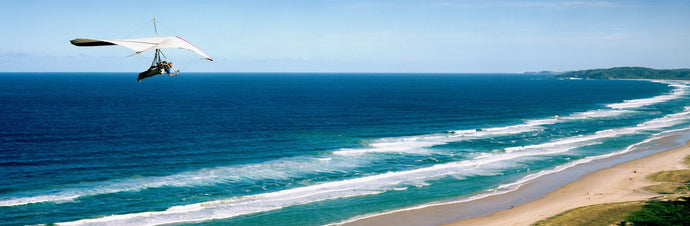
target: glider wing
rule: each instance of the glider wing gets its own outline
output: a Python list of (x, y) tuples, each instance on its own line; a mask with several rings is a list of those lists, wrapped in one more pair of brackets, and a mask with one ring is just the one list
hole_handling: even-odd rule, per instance
[(204, 57), (208, 60), (214, 60), (192, 44), (181, 38), (176, 36), (171, 36), (169, 37), (162, 37), (140, 38), (133, 39), (111, 40), (84, 39), (80, 38), (74, 39), (69, 42), (76, 46), (96, 46), (119, 45), (133, 50), (137, 53), (150, 50), (168, 48), (177, 48), (190, 50)]

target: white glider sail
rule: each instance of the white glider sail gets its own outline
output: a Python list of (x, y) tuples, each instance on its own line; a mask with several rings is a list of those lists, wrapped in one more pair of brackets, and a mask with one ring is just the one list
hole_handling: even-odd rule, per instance
[(137, 81), (160, 74), (168, 73), (171, 77), (178, 74), (179, 70), (175, 71), (172, 62), (163, 61), (162, 58), (166, 58), (160, 49), (169, 48), (176, 48), (189, 50), (199, 55), (203, 56), (206, 60), (213, 61), (213, 59), (191, 43), (177, 36), (162, 37), (158, 37), (157, 29), (155, 23), (155, 18), (153, 19), (154, 29), (156, 33), (156, 37), (142, 38), (111, 40), (90, 39), (78, 38), (69, 41), (70, 43), (76, 46), (102, 46), (117, 45), (134, 50), (136, 55), (145, 51), (155, 50), (154, 58), (152, 64), (146, 71), (139, 73)]
[(76, 46), (98, 46), (117, 45), (134, 50), (137, 54), (146, 51), (167, 48), (173, 48), (186, 49), (194, 52), (202, 56), (209, 61), (213, 61), (213, 59), (192, 44), (177, 36), (172, 36), (168, 37), (161, 37), (139, 38), (132, 39), (110, 40), (84, 39), (79, 38), (69, 41)]

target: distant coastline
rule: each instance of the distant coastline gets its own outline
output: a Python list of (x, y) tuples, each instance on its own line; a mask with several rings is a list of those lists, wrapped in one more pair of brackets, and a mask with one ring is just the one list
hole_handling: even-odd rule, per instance
[(595, 69), (575, 71), (567, 72), (556, 75), (556, 77), (563, 78), (590, 79), (648, 79), (671, 80), (690, 80), (690, 69), (656, 69), (641, 67), (616, 67), (608, 69)]

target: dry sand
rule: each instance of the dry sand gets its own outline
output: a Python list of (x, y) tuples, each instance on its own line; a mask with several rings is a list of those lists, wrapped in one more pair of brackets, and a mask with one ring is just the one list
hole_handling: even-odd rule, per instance
[(550, 193), (541, 198), (510, 209), (496, 212), (488, 216), (473, 218), (452, 223), (451, 225), (529, 225), (538, 221), (574, 208), (596, 204), (640, 200), (644, 200), (660, 195), (644, 191), (643, 187), (660, 183), (646, 179), (649, 174), (666, 170), (687, 169), (682, 160), (690, 154), (690, 147), (687, 143), (685, 146), (662, 152), (593, 172)]
[[(574, 208), (596, 204), (640, 200), (644, 200), (660, 195), (646, 191), (642, 188), (659, 183), (646, 179), (649, 174), (666, 170), (683, 169), (687, 168), (681, 161), (690, 154), (690, 142), (684, 146), (661, 152), (589, 173), (574, 181), (561, 186), (557, 184), (543, 183), (554, 179), (546, 179), (538, 183), (528, 183), (517, 190), (506, 194), (490, 196), (473, 201), (439, 205), (433, 205), (392, 212), (348, 222), (343, 225), (439, 225), (443, 224), (456, 225), (529, 225), (538, 221)], [(488, 216), (464, 219), (468, 216), (483, 216), (492, 213)], [(512, 203), (523, 203), (511, 208)], [(551, 191), (544, 195), (543, 189)], [(544, 187), (556, 186), (552, 188)]]

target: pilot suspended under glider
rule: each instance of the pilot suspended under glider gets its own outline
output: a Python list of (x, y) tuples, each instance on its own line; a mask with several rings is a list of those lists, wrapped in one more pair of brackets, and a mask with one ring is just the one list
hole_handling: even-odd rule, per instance
[[(165, 57), (162, 53), (161, 49), (168, 48), (173, 48), (186, 49), (194, 52), (202, 56), (207, 60), (211, 61), (214, 60), (192, 44), (177, 36), (172, 36), (168, 37), (161, 37), (139, 38), (131, 39), (109, 40), (87, 39), (79, 38), (69, 41), (76, 46), (98, 46), (119, 45), (134, 50), (136, 55), (145, 51), (155, 50), (155, 54), (154, 59), (149, 69), (140, 73), (137, 80), (140, 82), (142, 79), (165, 73), (172, 75), (177, 73), (171, 73), (172, 67), (172, 62), (166, 62), (161, 59), (161, 55)], [(155, 18), (154, 20), (154, 29), (155, 27)]]

